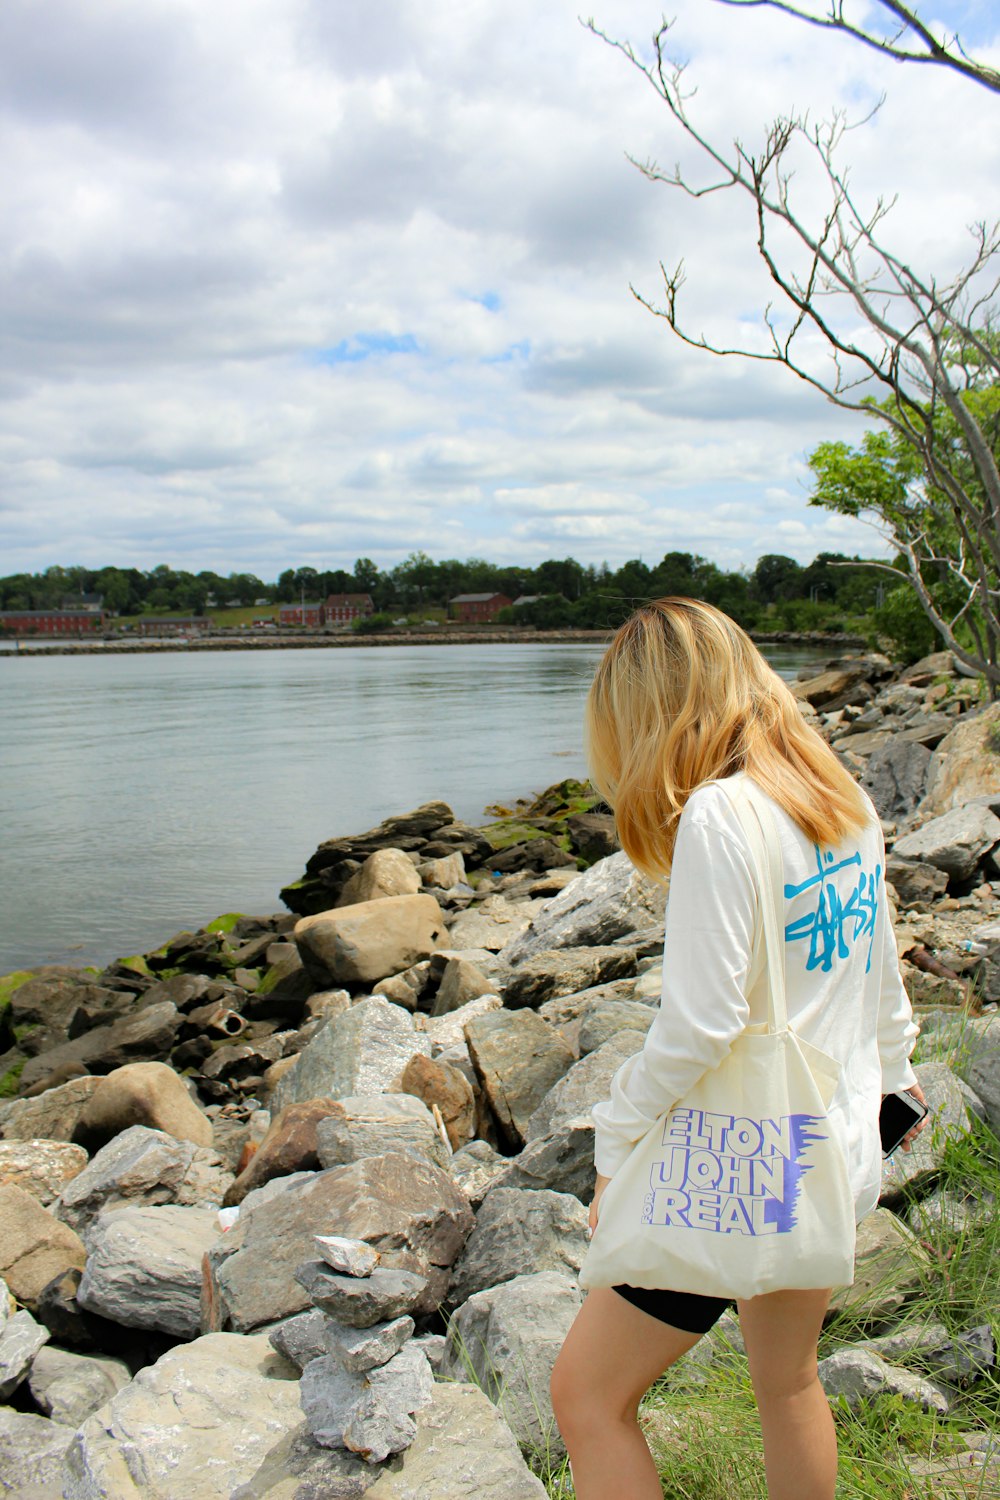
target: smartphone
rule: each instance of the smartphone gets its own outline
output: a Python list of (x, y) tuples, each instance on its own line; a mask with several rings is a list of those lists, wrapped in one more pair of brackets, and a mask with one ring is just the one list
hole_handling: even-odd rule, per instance
[(906, 1090), (885, 1095), (881, 1105), (879, 1122), (883, 1156), (888, 1157), (895, 1151), (907, 1135), (928, 1113), (928, 1109)]

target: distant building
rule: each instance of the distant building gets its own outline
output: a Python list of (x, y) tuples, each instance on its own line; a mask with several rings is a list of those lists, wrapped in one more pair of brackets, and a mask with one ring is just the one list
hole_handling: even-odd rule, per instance
[(194, 633), (204, 633), (212, 629), (212, 622), (209, 616), (177, 617), (150, 617), (140, 617), (134, 629), (140, 635), (165, 637), (173, 635), (182, 635), (187, 636)]
[(522, 595), (513, 601), (513, 608), (516, 609), (536, 603), (543, 596), (535, 595)]
[(99, 613), (103, 611), (103, 595), (96, 593), (82, 593), (62, 600), (61, 609), (69, 611), (84, 611), (88, 613)]
[(104, 624), (103, 610), (54, 608), (46, 610), (24, 610), (0, 611), (0, 632), (21, 635), (31, 635), (62, 636), (96, 632), (102, 629)]
[(279, 615), (279, 625), (284, 626), (314, 628), (319, 628), (323, 626), (325, 613), (323, 603), (318, 601), (293, 604), (284, 604), (280, 606)]
[(348, 624), (359, 618), (371, 616), (374, 612), (374, 605), (369, 593), (341, 593), (328, 595), (325, 606), (326, 620), (327, 625)]
[(511, 606), (512, 602), (506, 595), (499, 593), (471, 593), (456, 596), (448, 602), (452, 617), (465, 624), (492, 622), (496, 619), (501, 609)]

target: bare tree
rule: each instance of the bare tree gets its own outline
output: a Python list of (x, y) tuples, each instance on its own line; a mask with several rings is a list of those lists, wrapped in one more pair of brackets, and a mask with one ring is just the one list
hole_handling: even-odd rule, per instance
[[(695, 200), (731, 190), (750, 198), (755, 212), (757, 251), (779, 296), (763, 310), (764, 337), (759, 346), (719, 344), (688, 328), (679, 311), (685, 264), (670, 270), (661, 262), (662, 297), (654, 301), (632, 287), (633, 295), (688, 345), (720, 355), (783, 366), (837, 405), (881, 421), (919, 459), (903, 505), (858, 504), (851, 512), (875, 523), (902, 555), (923, 609), (945, 643), (968, 668), (984, 674), (994, 695), (1000, 687), (1000, 480), (996, 445), (982, 420), (983, 392), (1000, 395), (1000, 344), (994, 330), (999, 288), (1000, 223), (980, 222), (971, 227), (972, 255), (961, 272), (943, 281), (914, 269), (884, 238), (884, 222), (895, 200), (882, 198), (866, 206), (856, 199), (840, 156), (851, 125), (843, 111), (818, 125), (802, 114), (776, 118), (758, 150), (713, 140), (696, 124), (689, 107), (695, 91), (686, 84), (685, 67), (669, 57), (667, 22), (654, 35), (650, 61), (640, 57), (629, 43), (612, 39), (590, 20), (586, 26), (640, 71), (712, 168), (705, 183), (694, 182), (681, 171), (630, 158), (649, 181), (679, 190)], [(733, 5), (765, 5), (860, 38), (899, 59), (935, 62), (1000, 92), (1000, 77), (967, 57), (957, 40), (938, 44), (909, 7), (879, 0), (900, 21), (896, 34), (886, 44), (846, 22), (841, 0), (832, 0), (825, 19), (781, 0), (720, 0)], [(792, 177), (805, 161), (818, 170), (827, 195), (827, 209), (812, 223), (799, 213)], [(908, 31), (925, 48), (922, 54), (904, 46)], [(933, 588), (944, 575), (948, 590)]]

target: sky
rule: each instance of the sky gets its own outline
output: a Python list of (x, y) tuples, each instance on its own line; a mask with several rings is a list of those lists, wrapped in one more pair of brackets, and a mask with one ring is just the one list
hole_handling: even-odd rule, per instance
[[(871, 529), (809, 506), (808, 452), (824, 439), (856, 440), (862, 428), (784, 371), (687, 349), (631, 293), (657, 298), (660, 265), (685, 260), (684, 310), (692, 331), (760, 348), (767, 290), (746, 205), (723, 193), (694, 200), (645, 179), (628, 158), (681, 166), (701, 184), (707, 172), (647, 83), (624, 58), (584, 29), (572, 0), (143, 0), (47, 0), (43, 27), (35, 0), (3, 0), (0, 32), (0, 574), (73, 564), (250, 571), (269, 581), (287, 567), (345, 568), (364, 555), (389, 568), (412, 552), (533, 565), (553, 555), (595, 564), (690, 550), (732, 570), (774, 551), (808, 562), (821, 550), (882, 556), (886, 547)], [(692, 115), (723, 145), (738, 137), (754, 150), (774, 114), (807, 109), (816, 120), (841, 107), (856, 121), (884, 94), (876, 119), (846, 136), (845, 155), (859, 202), (898, 195), (884, 237), (921, 271), (946, 277), (967, 260), (969, 223), (995, 215), (1000, 163), (1000, 99), (939, 69), (897, 66), (853, 43), (759, 8), (740, 13), (713, 0), (675, 0), (671, 49), (688, 64)], [(976, 56), (1000, 64), (1000, 17), (992, 0), (937, 0), (920, 14), (957, 29)], [(646, 48), (662, 10), (639, 0), (606, 0), (597, 25)], [(792, 186), (807, 213), (821, 206), (807, 171)]]

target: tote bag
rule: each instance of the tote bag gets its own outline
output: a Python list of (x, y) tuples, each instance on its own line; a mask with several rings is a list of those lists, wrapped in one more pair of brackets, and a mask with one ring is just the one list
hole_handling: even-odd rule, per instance
[(597, 1226), (578, 1277), (583, 1288), (626, 1284), (732, 1298), (748, 1298), (775, 1290), (820, 1288), (850, 1284), (854, 1277), (855, 1215), (844, 1153), (826, 1117), (841, 1072), (839, 1063), (795, 1034), (787, 1022), (783, 942), (775, 894), (783, 889), (781, 850), (773, 815), (764, 794), (746, 776), (719, 784), (732, 802), (749, 844), (759, 909), (754, 953), (766, 960), (768, 1022), (744, 1029), (721, 1064), (707, 1074), (641, 1138), (601, 1195)]

